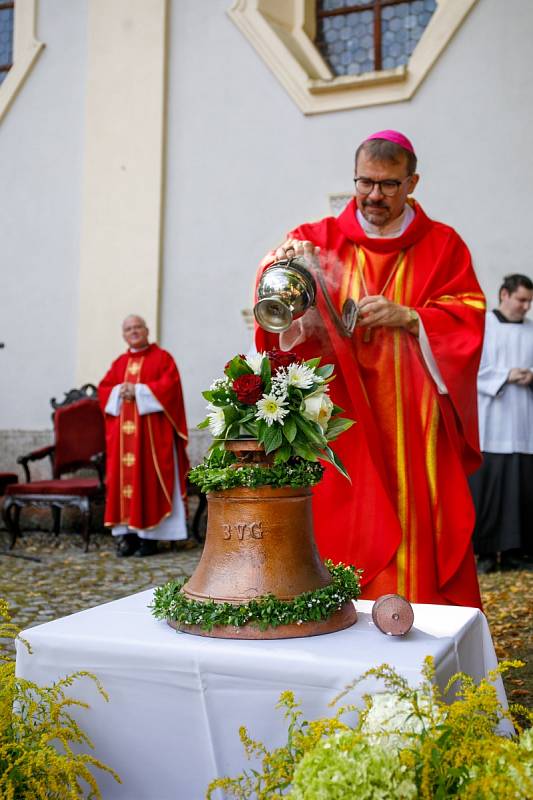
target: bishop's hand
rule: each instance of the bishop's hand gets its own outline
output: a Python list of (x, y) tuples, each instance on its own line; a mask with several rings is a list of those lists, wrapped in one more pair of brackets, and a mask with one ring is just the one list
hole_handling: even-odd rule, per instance
[(379, 326), (390, 327), (402, 327), (416, 334), (418, 331), (418, 317), (413, 318), (413, 313), (411, 309), (407, 307), (394, 302), (381, 295), (364, 297), (358, 302), (359, 314), (357, 325), (363, 327), (374, 328)]
[(303, 257), (311, 261), (318, 256), (321, 249), (309, 241), (302, 241), (295, 239), (287, 239), (281, 246), (276, 249), (275, 254), (276, 260), (282, 260), (297, 257)]

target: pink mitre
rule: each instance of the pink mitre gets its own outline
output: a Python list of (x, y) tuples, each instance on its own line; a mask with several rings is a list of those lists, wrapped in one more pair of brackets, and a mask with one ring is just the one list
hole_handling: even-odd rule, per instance
[(367, 141), (375, 139), (384, 139), (395, 143), (414, 154), (415, 153), (413, 145), (409, 139), (399, 131), (389, 129), (377, 132), (367, 137), (364, 141)]

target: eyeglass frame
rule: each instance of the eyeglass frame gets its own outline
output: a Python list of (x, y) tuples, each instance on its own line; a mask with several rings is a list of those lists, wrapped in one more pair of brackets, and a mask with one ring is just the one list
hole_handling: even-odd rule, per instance
[[(355, 177), (353, 178), (356, 192), (363, 196), (369, 196), (373, 192), (376, 185), (378, 186), (380, 194), (386, 197), (393, 197), (397, 195), (402, 184), (413, 177), (413, 174), (411, 174), (400, 180), (396, 179), (386, 179), (375, 181), (369, 178), (363, 176)], [(369, 192), (361, 192), (356, 185), (359, 180), (365, 180), (373, 184)], [(387, 183), (395, 184), (396, 188), (392, 194), (388, 194), (383, 191), (382, 184)]]

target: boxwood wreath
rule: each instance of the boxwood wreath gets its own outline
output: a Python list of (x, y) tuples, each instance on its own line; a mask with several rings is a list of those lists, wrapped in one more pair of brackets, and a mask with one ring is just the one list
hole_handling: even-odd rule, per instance
[(191, 600), (184, 595), (181, 590), (186, 581), (171, 581), (161, 587), (155, 589), (153, 602), (150, 607), (156, 619), (171, 621), (183, 625), (196, 625), (209, 632), (216, 626), (233, 626), (240, 627), (250, 624), (255, 624), (262, 630), (276, 626), (324, 620), (348, 601), (356, 599), (361, 594), (360, 583), (361, 571), (341, 563), (336, 565), (327, 559), (324, 564), (330, 573), (332, 580), (329, 585), (312, 591), (303, 593), (290, 600), (281, 600), (272, 595), (255, 598), (246, 603), (237, 605), (228, 602), (202, 601)]
[(297, 488), (316, 485), (321, 479), (325, 468), (318, 462), (312, 462), (297, 458), (293, 458), (290, 462), (282, 464), (274, 464), (270, 467), (260, 466), (240, 466), (236, 469), (233, 465), (237, 459), (232, 452), (216, 449), (199, 465), (192, 469), (189, 473), (189, 480), (196, 485), (205, 493), (221, 491), (240, 487), (251, 488), (270, 486), (274, 488), (287, 487)]

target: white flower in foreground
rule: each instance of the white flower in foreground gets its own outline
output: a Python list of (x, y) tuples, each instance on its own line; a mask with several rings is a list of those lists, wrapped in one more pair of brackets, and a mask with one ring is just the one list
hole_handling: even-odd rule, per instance
[(209, 429), (214, 436), (217, 437), (223, 434), (226, 426), (226, 423), (223, 409), (209, 404), (207, 408), (208, 412), (207, 416), (209, 420)]
[(289, 409), (285, 405), (285, 399), (272, 395), (264, 395), (257, 403), (258, 412), (256, 418), (265, 420), (268, 426), (271, 426), (273, 422), (282, 422), (285, 416), (289, 413)]
[(253, 370), (254, 374), (259, 375), (261, 374), (261, 364), (265, 354), (261, 352), (256, 353), (245, 356), (245, 360), (249, 367)]
[(442, 713), (438, 706), (423, 696), (418, 695), (418, 710), (414, 706), (413, 702), (393, 692), (385, 692), (372, 695), (372, 704), (362, 724), (361, 731), (368, 735), (368, 741), (388, 747), (399, 749), (409, 744), (409, 734), (419, 734), (431, 726), (432, 722), (442, 721)]
[(304, 389), (310, 388), (314, 383), (321, 380), (316, 374), (313, 369), (304, 364), (292, 363), (287, 368), (287, 384), (294, 387)]
[(306, 397), (304, 401), (304, 409), (301, 413), (305, 418), (317, 423), (321, 426), (322, 430), (326, 430), (331, 417), (334, 405), (326, 392), (320, 392)]

